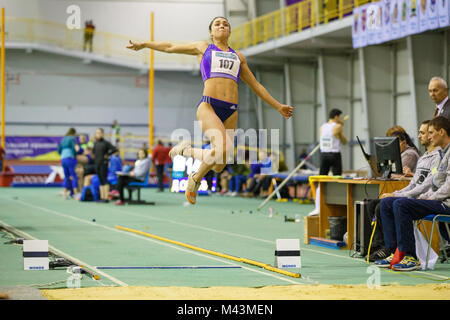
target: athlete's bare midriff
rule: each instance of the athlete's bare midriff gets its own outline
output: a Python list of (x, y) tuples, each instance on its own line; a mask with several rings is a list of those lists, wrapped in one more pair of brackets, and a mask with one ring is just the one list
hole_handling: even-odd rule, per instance
[(234, 80), (225, 78), (209, 78), (204, 82), (204, 86), (203, 95), (206, 96), (228, 102), (238, 104), (238, 84)]

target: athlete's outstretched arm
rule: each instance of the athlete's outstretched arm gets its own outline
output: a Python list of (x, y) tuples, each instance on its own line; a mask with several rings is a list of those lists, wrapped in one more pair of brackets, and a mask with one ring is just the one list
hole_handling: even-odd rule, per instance
[(293, 108), (294, 107), (282, 104), (272, 97), (262, 84), (259, 83), (249, 68), (246, 60), (244, 56), (240, 53), (238, 53), (239, 57), (241, 61), (241, 69), (240, 78), (251, 88), (253, 92), (257, 95), (264, 101), (278, 111), (285, 119), (289, 119), (293, 113)]
[(207, 49), (208, 44), (204, 41), (195, 42), (187, 44), (174, 44), (170, 42), (159, 42), (153, 41), (140, 43), (129, 41), (130, 45), (126, 48), (137, 51), (142, 49), (147, 48), (167, 53), (174, 53), (192, 55), (201, 55)]

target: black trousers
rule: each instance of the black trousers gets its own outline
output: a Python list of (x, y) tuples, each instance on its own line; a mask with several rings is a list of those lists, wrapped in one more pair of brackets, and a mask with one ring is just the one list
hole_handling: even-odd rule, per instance
[(342, 160), (341, 153), (331, 152), (321, 152), (320, 155), (320, 170), (319, 175), (328, 175), (329, 170), (331, 169), (334, 176), (335, 175), (341, 175), (342, 173)]
[(103, 186), (107, 184), (108, 166), (108, 161), (106, 160), (107, 161), (102, 161), (98, 163), (95, 163), (95, 170), (98, 176), (99, 176), (100, 184), (101, 185)]
[(271, 182), (271, 176), (265, 176), (260, 179), (253, 179), (251, 184), (248, 190), (248, 192), (252, 192), (255, 195), (259, 195), (261, 191), (261, 190), (266, 191), (269, 189)]
[(157, 164), (159, 165), (155, 165), (156, 169), (158, 182), (158, 187), (160, 191), (164, 190), (163, 178), (164, 174), (164, 164)]
[(120, 197), (120, 199), (123, 203), (124, 199), (124, 189), (129, 183), (134, 182), (141, 182), (143, 181), (130, 176), (119, 176), (118, 179), (117, 186), (116, 184), (117, 190), (119, 191)]

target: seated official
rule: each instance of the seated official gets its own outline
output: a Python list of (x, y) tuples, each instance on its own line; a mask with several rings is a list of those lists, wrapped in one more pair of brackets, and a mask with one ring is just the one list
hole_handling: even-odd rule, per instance
[[(403, 174), (391, 174), (391, 178), (397, 178), (411, 177), (414, 175), (419, 157), (418, 149), (414, 144), (409, 136), (400, 125), (395, 127), (388, 129), (386, 133), (388, 137), (398, 137), (401, 155), (402, 168)], [(379, 207), (380, 199), (369, 199), (368, 204), (368, 212), (367, 219), (365, 223), (370, 225), (375, 215), (379, 221)], [(375, 245), (380, 244), (382, 245), (381, 226), (378, 226), (374, 237), (375, 241), (374, 242)], [(376, 252), (376, 251), (371, 254), (372, 258), (369, 257), (369, 261), (374, 261), (384, 257), (382, 252)], [(381, 257), (377, 254), (382, 254)]]
[(124, 188), (128, 185), (133, 182), (143, 182), (149, 172), (151, 162), (148, 156), (147, 150), (143, 148), (139, 150), (138, 155), (138, 159), (135, 163), (134, 168), (129, 172), (125, 174), (118, 176), (118, 181), (116, 187), (119, 192), (119, 200), (114, 203), (117, 205), (124, 205)]
[[(393, 201), (399, 197), (415, 198), (426, 192), (431, 187), (432, 179), (432, 172), (436, 170), (442, 156), (442, 150), (439, 146), (435, 146), (431, 143), (428, 132), (429, 120), (423, 122), (419, 128), (418, 137), (419, 142), (425, 147), (426, 151), (419, 159), (417, 163), (416, 171), (407, 187), (392, 193), (385, 193), (380, 196), (380, 199), (376, 199), (369, 202), (369, 212), (372, 213), (369, 221), (365, 222), (369, 224), (375, 213), (377, 221), (381, 221), (379, 207), (381, 199), (387, 198), (391, 199), (385, 201)], [(379, 223), (374, 233), (369, 261), (373, 262), (382, 259), (387, 258), (391, 253), (389, 249), (385, 248), (384, 243), (381, 223)]]
[(432, 171), (431, 177), (432, 181), (431, 186), (428, 190), (417, 198), (394, 198), (388, 197), (381, 200), (380, 207), (381, 222), (383, 227), (383, 232), (385, 247), (392, 252), (387, 258), (375, 261), (375, 265), (381, 267), (389, 267), (394, 256), (394, 253), (397, 248), (402, 259), (399, 263), (393, 265), (391, 268), (397, 271), (410, 271), (420, 269), (420, 262), (416, 255), (415, 239), (413, 225), (413, 221), (421, 219), (432, 213), (437, 214), (445, 214), (450, 215), (450, 171), (450, 127), (450, 121), (446, 118), (441, 116), (430, 120), (428, 130), (430, 140), (433, 145), (442, 149), (442, 157), (436, 170)]

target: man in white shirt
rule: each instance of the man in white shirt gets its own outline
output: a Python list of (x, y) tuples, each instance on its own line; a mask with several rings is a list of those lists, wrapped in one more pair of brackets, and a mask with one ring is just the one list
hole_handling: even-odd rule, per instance
[(319, 175), (328, 175), (330, 168), (332, 171), (333, 175), (342, 175), (341, 144), (346, 144), (348, 141), (343, 132), (343, 126), (344, 122), (342, 118), (342, 111), (338, 109), (332, 109), (329, 113), (329, 120), (321, 126), (319, 131), (320, 141), (320, 170)]
[(430, 99), (436, 104), (436, 106), (433, 117), (434, 118), (438, 116), (443, 116), (450, 120), (450, 103), (447, 92), (447, 83), (443, 78), (439, 77), (434, 77), (430, 80), (428, 88)]

